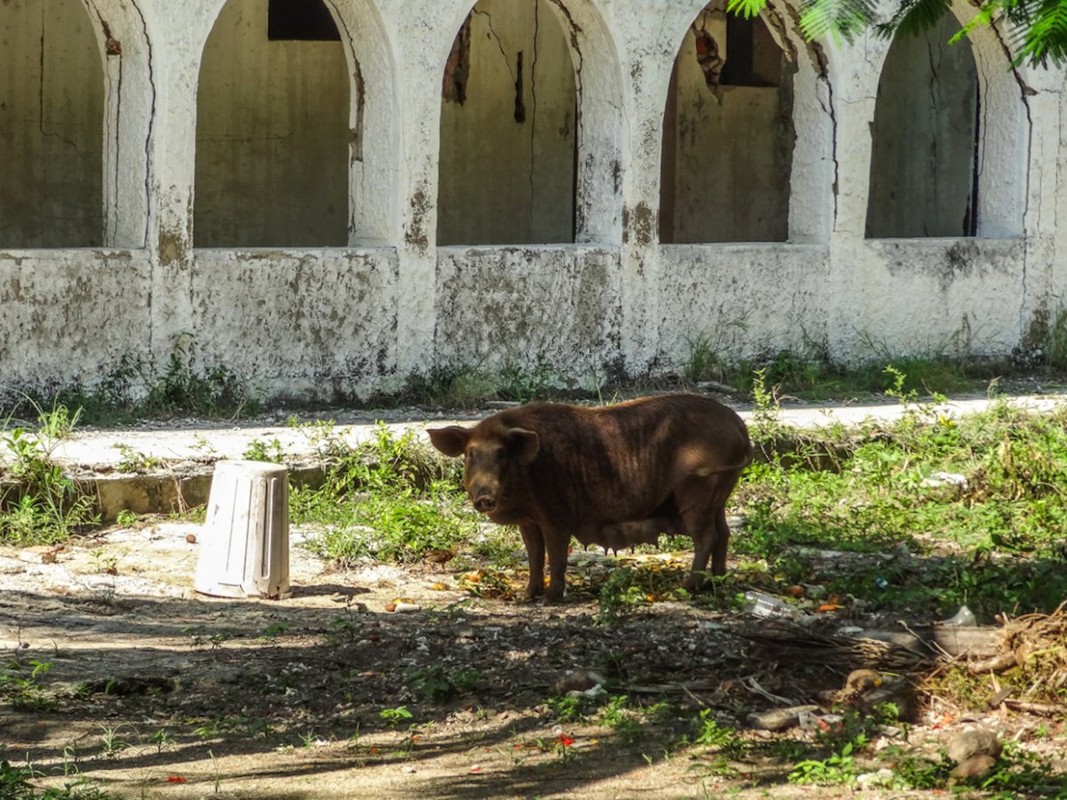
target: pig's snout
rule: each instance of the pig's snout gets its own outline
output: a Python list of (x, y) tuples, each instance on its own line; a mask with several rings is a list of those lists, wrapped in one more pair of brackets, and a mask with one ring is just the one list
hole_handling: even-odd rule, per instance
[(474, 500), (474, 506), (479, 512), (486, 513), (492, 512), (496, 507), (496, 501), (492, 496), (487, 493), (479, 493)]

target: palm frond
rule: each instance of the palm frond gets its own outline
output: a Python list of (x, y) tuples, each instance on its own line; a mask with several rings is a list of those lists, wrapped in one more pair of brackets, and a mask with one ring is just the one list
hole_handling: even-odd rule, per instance
[(852, 41), (854, 37), (873, 23), (877, 5), (876, 0), (802, 0), (800, 26), (805, 37), (812, 40), (828, 36), (837, 41)]
[(762, 9), (766, 6), (767, 0), (728, 0), (727, 5), (727, 11), (736, 15), (746, 18), (750, 18), (758, 16)]
[(1047, 67), (1049, 61), (1058, 66), (1067, 61), (1067, 0), (987, 0), (980, 5), (978, 13), (953, 40), (968, 34), (976, 28), (996, 23), (1004, 23), (1008, 44), (1016, 55), (1013, 62), (1017, 65), (1026, 62), (1033, 66)]
[(1067, 0), (1041, 0), (1034, 3), (1032, 21), (1025, 33), (1023, 46), (1019, 55), (1021, 59), (1029, 60), (1033, 64), (1045, 65), (1049, 59), (1058, 66), (1067, 58)]
[(876, 33), (884, 38), (889, 38), (899, 33), (903, 35), (917, 35), (934, 27), (948, 10), (951, 4), (951, 0), (900, 0), (899, 5), (888, 20), (875, 26)]

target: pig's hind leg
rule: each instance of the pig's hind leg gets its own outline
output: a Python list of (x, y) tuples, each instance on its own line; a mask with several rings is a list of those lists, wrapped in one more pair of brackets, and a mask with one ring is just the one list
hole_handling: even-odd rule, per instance
[(709, 559), (711, 563), (711, 574), (717, 576), (726, 574), (726, 557), (730, 533), (725, 514), (725, 504), (737, 481), (738, 475), (734, 473), (722, 473), (704, 477), (696, 476), (688, 478), (676, 488), (675, 495), (686, 532), (693, 538), (694, 552), (691, 571), (686, 583), (686, 589), (696, 592), (700, 590)]

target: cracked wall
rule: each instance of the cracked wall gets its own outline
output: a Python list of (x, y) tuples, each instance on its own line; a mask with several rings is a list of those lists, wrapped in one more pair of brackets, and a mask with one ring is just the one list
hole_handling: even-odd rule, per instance
[(672, 243), (751, 241), (784, 241), (789, 235), (790, 182), (795, 135), (793, 124), (792, 67), (760, 18), (746, 20), (725, 14), (725, 1), (709, 3), (689, 28), (675, 61), (664, 118), (660, 221), (661, 241)]
[(870, 176), (870, 195), (866, 227), (867, 236), (877, 238), (974, 235), (976, 228), (976, 182), (978, 79), (970, 44), (965, 39), (951, 46), (948, 41), (961, 27), (949, 13), (940, 24), (918, 36), (895, 36), (882, 69), (871, 133), (873, 141)]
[[(788, 206), (772, 213), (787, 241), (663, 243), (659, 236), (664, 127), (672, 67), (707, 0), (499, 0), (483, 3), (471, 19), (468, 61), (448, 57), (474, 0), (325, 0), (341, 40), (330, 104), (339, 144), (311, 153), (329, 172), (295, 175), (285, 188), (217, 206), (227, 225), (256, 231), (248, 246), (317, 228), (327, 193), (341, 210), (329, 229), (335, 247), (204, 248), (203, 200), (212, 193), (196, 163), (212, 147), (196, 142), (198, 102), (224, 105), (228, 96), (200, 81), (208, 40), (220, 14), (267, 7), (267, 0), (85, 0), (104, 67), (94, 78), (104, 89), (104, 188), (84, 192), (107, 209), (105, 247), (0, 250), (0, 392), (102, 382), (124, 357), (165, 368), (176, 336), (190, 336), (197, 365), (224, 365), (257, 396), (307, 400), (344, 399), (399, 389), (410, 374), (439, 366), (504, 365), (551, 370), (565, 386), (595, 386), (609, 371), (639, 377), (677, 371), (695, 341), (707, 340), (724, 360), (755, 359), (782, 349), (824, 353), (842, 362), (911, 354), (1006, 354), (1025, 340), (1035, 320), (1066, 302), (1059, 207), (1066, 204), (1063, 71), (1010, 70), (1010, 49), (995, 32), (976, 30), (972, 43), (980, 95), (977, 237), (871, 239), (865, 236), (877, 88), (889, 43), (872, 35), (848, 44), (807, 44), (797, 36), (795, 7), (774, 0), (763, 18), (770, 36), (790, 65), (792, 153), (779, 178), (788, 181)], [(691, 82), (713, 104), (724, 87), (759, 90), (728, 75), (730, 40), (692, 34)], [(517, 154), (452, 167), (501, 131), (536, 129), (545, 137), (518, 138)], [(225, 47), (239, 69), (244, 58), (264, 65), (264, 48), (294, 55), (287, 42), (243, 41), (231, 30)], [(447, 115), (493, 102), (494, 122), (467, 126), (467, 146), (448, 139)], [(238, 183), (274, 167), (270, 150), (234, 170), (219, 149), (205, 162)], [(268, 127), (298, 109), (280, 72), (278, 86), (261, 89), (282, 105), (260, 119)], [(728, 203), (723, 179), (706, 177), (693, 196), (722, 211)], [(450, 213), (466, 239), (489, 230), (495, 245), (435, 237), (440, 219)], [(253, 118), (243, 101), (217, 116), (223, 126)], [(0, 69), (32, 50), (32, 41), (0, 51)], [(550, 233), (529, 234), (531, 219), (552, 222)], [(964, 23), (975, 9), (957, 0), (952, 9)], [(556, 150), (569, 110), (572, 139)], [(445, 178), (458, 178), (462, 193), (443, 186)], [(685, 169), (704, 169), (694, 154)]]
[[(348, 239), (348, 167), (350, 142), (348, 69), (340, 41), (268, 38), (268, 0), (228, 0), (220, 13), (204, 50), (197, 96), (197, 122), (194, 242), (196, 247), (344, 246)], [(307, 0), (324, 12), (320, 0)], [(333, 24), (327, 12), (325, 24)]]
[(576, 119), (578, 102), (568, 40), (544, 0), (479, 0), (458, 33), (443, 71), (441, 110), (437, 241), (441, 245), (553, 243), (574, 241), (574, 218)]
[(102, 204), (104, 92), (101, 56), (84, 4), (78, 0), (10, 0), (0, 4), (0, 49), (3, 53), (3, 67), (0, 71), (0, 162), (4, 185), (0, 195), (0, 247), (83, 247), (103, 244), (104, 229)]

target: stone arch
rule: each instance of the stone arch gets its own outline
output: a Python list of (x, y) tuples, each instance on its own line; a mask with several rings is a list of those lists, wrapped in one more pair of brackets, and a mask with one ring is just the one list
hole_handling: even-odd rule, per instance
[(575, 241), (575, 185), (577, 88), (566, 33), (549, 11), (550, 0), (478, 0), (460, 27), (445, 65), (441, 93), (438, 224), (438, 244), (541, 244)]
[[(621, 235), (621, 79), (617, 51), (602, 18), (589, 0), (481, 0), (469, 7), (442, 69), (442, 102), (439, 169), (438, 240), (440, 244), (591, 242), (619, 242)], [(495, 132), (490, 143), (483, 141), (486, 130)]]
[(349, 244), (355, 246), (372, 246), (393, 243), (397, 238), (397, 177), (399, 158), (397, 114), (397, 95), (395, 59), (378, 10), (373, 4), (364, 0), (326, 0), (340, 32), (349, 71), (349, 124), (350, 136), (348, 177), (349, 195)]
[(916, 36), (895, 35), (882, 65), (871, 132), (872, 142), (866, 234), (869, 238), (972, 236), (976, 231), (978, 112), (978, 75), (970, 44), (965, 38), (953, 46), (947, 42), (961, 27), (953, 14), (945, 14), (938, 25)]
[[(1012, 54), (998, 30), (980, 25), (957, 44), (947, 44), (950, 37), (978, 13), (966, 2), (954, 2), (937, 28), (909, 44), (924, 47), (939, 69), (946, 63), (965, 76), (968, 107), (946, 116), (959, 127), (969, 115), (970, 123), (964, 133), (945, 134), (938, 146), (927, 136), (928, 146), (936, 146), (946, 160), (962, 161), (965, 155), (970, 163), (955, 163), (955, 184), (947, 184), (944, 164), (934, 173), (944, 222), (937, 229), (924, 228), (915, 220), (917, 208), (931, 205), (931, 192), (910, 194), (904, 204), (913, 210), (894, 209), (885, 214), (912, 218), (910, 223), (872, 224), (888, 206), (878, 180), (885, 181), (885, 168), (879, 165), (880, 115), (891, 116), (882, 109), (883, 85), (893, 70), (894, 49), (908, 41), (898, 36), (885, 54), (879, 85), (879, 100), (872, 131), (871, 187), (867, 219), (867, 236), (914, 236), (937, 235), (995, 237), (1017, 237), (1024, 233), (1030, 121), (1025, 68), (1012, 66)], [(960, 105), (963, 81), (956, 78), (955, 88), (942, 89), (952, 102)], [(929, 175), (916, 177), (923, 178), (927, 188), (930, 184)], [(908, 143), (913, 151), (917, 150), (913, 137)], [(953, 201), (941, 199), (947, 194)]]
[(288, 5), (274, 0), (226, 0), (205, 43), (198, 84), (194, 217), (194, 242), (201, 247), (314, 246), (343, 246), (348, 243), (349, 217), (348, 165), (352, 133), (350, 126), (350, 81), (344, 46), (331, 9), (320, 0), (303, 0), (303, 12), (290, 17), (278, 11)]
[(4, 43), (0, 66), (0, 144), (6, 164), (3, 190), (0, 194), (0, 248), (47, 248), (98, 246), (106, 243), (103, 215), (104, 68), (92, 20), (82, 0), (55, 0), (46, 4), (29, 0), (14, 0), (0, 5), (0, 39)]
[(750, 19), (726, 12), (726, 0), (713, 0), (696, 14), (684, 35), (674, 63), (665, 106), (661, 166), (660, 241), (667, 243), (785, 241), (790, 235), (790, 205), (794, 147), (798, 136), (794, 127), (794, 76), (798, 70), (796, 49), (783, 39), (780, 20), (770, 13)]

